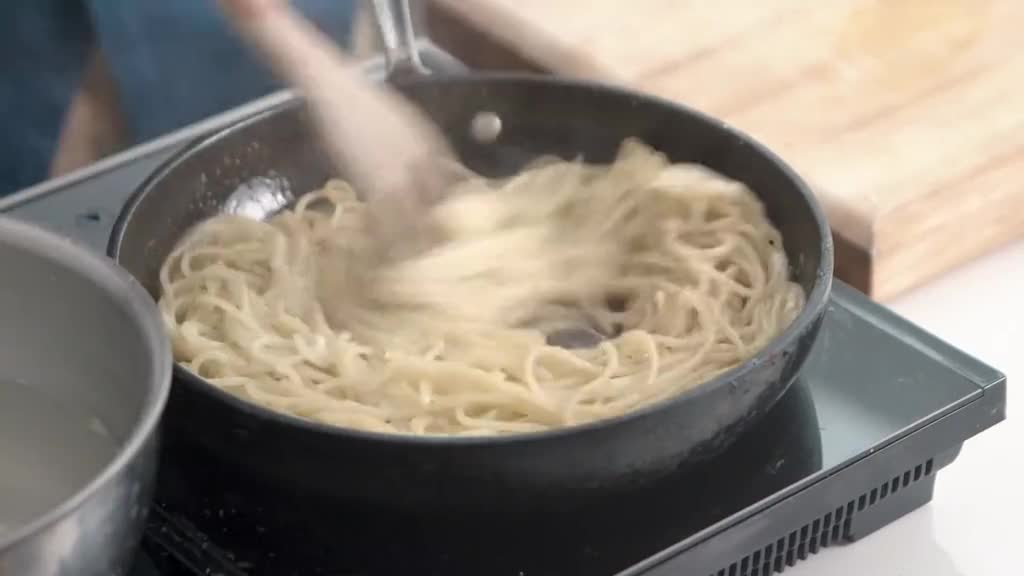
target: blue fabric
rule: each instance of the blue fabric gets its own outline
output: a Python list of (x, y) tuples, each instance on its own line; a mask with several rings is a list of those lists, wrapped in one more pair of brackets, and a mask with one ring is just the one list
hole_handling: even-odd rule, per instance
[[(96, 43), (103, 51), (113, 74), (132, 138), (136, 142), (145, 141), (263, 95), (279, 87), (279, 83), (230, 30), (212, 0), (7, 0), (6, 13), (0, 20), (0, 115), (4, 131), (0, 138), (0, 196), (44, 179), (58, 136), (63, 114), (78, 84), (90, 47)], [(293, 4), (339, 43), (346, 43), (351, 31), (355, 0), (293, 0)]]
[(64, 112), (79, 81), (92, 35), (85, 5), (69, 0), (6, 0), (4, 13), (0, 18), (0, 134), (0, 196), (37, 182), (45, 177), (59, 132)]

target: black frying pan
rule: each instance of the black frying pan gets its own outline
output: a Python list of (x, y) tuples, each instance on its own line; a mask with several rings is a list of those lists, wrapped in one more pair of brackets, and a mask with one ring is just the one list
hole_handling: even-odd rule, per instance
[[(484, 175), (512, 174), (537, 155), (549, 154), (595, 162), (610, 162), (623, 138), (638, 137), (676, 161), (697, 162), (747, 184), (765, 203), (768, 215), (782, 233), (794, 278), (808, 294), (806, 307), (793, 323), (753, 359), (705, 384), (675, 398), (614, 419), (548, 432), (492, 438), (425, 438), (378, 434), (335, 428), (276, 413), (239, 400), (178, 366), (165, 421), (171, 437), (184, 438), (251, 473), (300, 489), (346, 499), (357, 499), (409, 510), (500, 507), (574, 500), (648, 482), (688, 462), (698, 461), (722, 450), (775, 403), (795, 377), (815, 339), (830, 291), (833, 262), (832, 238), (822, 213), (805, 184), (775, 155), (748, 137), (717, 121), (680, 105), (599, 84), (515, 74), (472, 74), (463, 76), (412, 78), (395, 84), (443, 128), (463, 162)], [(282, 199), (314, 190), (336, 174), (310, 128), (302, 102), (291, 101), (195, 142), (148, 178), (125, 207), (114, 228), (108, 253), (158, 298), (158, 267), (189, 227), (224, 210), (241, 208), (260, 216), (280, 207)], [(470, 124), (481, 110), (499, 115), (504, 126), (497, 141), (483, 144), (471, 135)]]

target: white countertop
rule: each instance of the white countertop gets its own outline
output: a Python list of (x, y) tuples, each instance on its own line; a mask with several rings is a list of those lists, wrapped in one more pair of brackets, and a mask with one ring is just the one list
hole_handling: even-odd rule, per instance
[(1024, 375), (1024, 273), (1024, 239), (958, 269), (889, 303), (898, 313), (1005, 373), (1008, 378), (1008, 419), (966, 442), (960, 456), (937, 475), (934, 499), (925, 506), (857, 542), (828, 548), (785, 571), (790, 576), (1011, 576), (1023, 573), (1019, 555), (1024, 547), (1019, 519), (1024, 518), (1024, 426), (1013, 418), (1024, 399), (1014, 386)]

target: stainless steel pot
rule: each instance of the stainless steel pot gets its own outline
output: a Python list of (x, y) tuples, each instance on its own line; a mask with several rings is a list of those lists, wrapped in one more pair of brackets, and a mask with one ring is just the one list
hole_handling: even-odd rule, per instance
[(172, 362), (169, 346), (157, 310), (148, 294), (110, 261), (38, 228), (0, 217), (0, 576), (105, 576), (126, 574), (142, 531), (155, 474), (158, 424), (169, 391)]

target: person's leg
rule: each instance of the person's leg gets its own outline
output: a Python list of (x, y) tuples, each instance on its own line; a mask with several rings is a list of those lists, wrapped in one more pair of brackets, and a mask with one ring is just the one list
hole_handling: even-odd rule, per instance
[(3, 4), (3, 15), (0, 19), (0, 117), (4, 131), (0, 135), (0, 196), (36, 183), (46, 178), (66, 109), (76, 88), (90, 50), (92, 37), (88, 14), (80, 2), (73, 0), (12, 0)]

